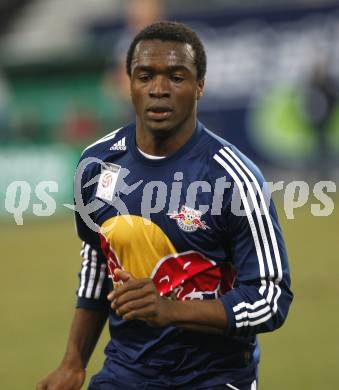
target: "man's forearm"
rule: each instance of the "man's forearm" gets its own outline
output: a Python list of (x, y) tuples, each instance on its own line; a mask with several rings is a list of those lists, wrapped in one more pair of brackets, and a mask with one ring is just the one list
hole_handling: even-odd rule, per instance
[(61, 364), (73, 368), (85, 368), (88, 362), (98, 340), (102, 331), (104, 325), (107, 319), (108, 311), (96, 311), (84, 309), (76, 309), (70, 331), (66, 352)]
[(194, 300), (190, 301), (168, 301), (169, 312), (168, 310), (170, 324), (191, 330), (204, 331), (210, 333), (223, 333), (227, 326), (227, 316), (223, 305), (220, 300)]

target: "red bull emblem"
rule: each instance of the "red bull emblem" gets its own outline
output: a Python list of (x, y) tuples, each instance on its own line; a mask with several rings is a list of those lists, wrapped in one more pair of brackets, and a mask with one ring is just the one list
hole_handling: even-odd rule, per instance
[(198, 252), (192, 251), (167, 256), (160, 260), (155, 267), (151, 275), (154, 284), (161, 295), (170, 296), (176, 300), (211, 299), (217, 299), (219, 296), (232, 288), (234, 279), (234, 274), (229, 265), (220, 266), (214, 261), (207, 258)]
[[(209, 259), (206, 255), (197, 251), (191, 250), (178, 253), (162, 230), (153, 225), (151, 230), (156, 248), (145, 239), (145, 233), (149, 227), (142, 221), (141, 217), (134, 216), (134, 228), (130, 227), (123, 217), (119, 216), (114, 227), (114, 242), (111, 234), (109, 237), (99, 232), (102, 250), (107, 260), (108, 272), (113, 282), (114, 287), (121, 282), (114, 272), (117, 268), (124, 269), (136, 278), (151, 278), (160, 295), (179, 300), (206, 299), (216, 299), (232, 288), (235, 277), (235, 271), (230, 261)], [(198, 217), (202, 229), (208, 228)], [(185, 219), (186, 207), (182, 207), (181, 211)], [(111, 219), (109, 227), (113, 225)]]
[(210, 228), (206, 225), (205, 221), (202, 221), (201, 218), (202, 213), (200, 211), (190, 208), (186, 206), (182, 206), (179, 213), (170, 213), (166, 214), (172, 219), (175, 219), (179, 227), (186, 232), (194, 232), (199, 229), (205, 230)]

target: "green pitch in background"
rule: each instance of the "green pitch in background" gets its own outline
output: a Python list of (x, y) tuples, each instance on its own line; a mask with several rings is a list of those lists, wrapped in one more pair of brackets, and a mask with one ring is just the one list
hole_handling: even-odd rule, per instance
[[(33, 390), (37, 381), (57, 366), (63, 355), (75, 301), (75, 291), (77, 287), (77, 275), (80, 265), (80, 242), (75, 235), (72, 215), (70, 211), (67, 217), (34, 218), (22, 226), (16, 226), (13, 221), (1, 225), (1, 269), (0, 332), (1, 336), (0, 357), (0, 390)], [(292, 276), (292, 286), (295, 296), (286, 324), (275, 333), (260, 335), (262, 354), (260, 369), (260, 390), (334, 390), (338, 388), (339, 372), (339, 344), (338, 340), (339, 322), (339, 199), (337, 199), (334, 211), (330, 217), (315, 217), (311, 215), (309, 205), (295, 211), (295, 220), (287, 220), (281, 208), (279, 214), (287, 245)], [(87, 370), (87, 379), (101, 367), (103, 359), (103, 349), (108, 337), (106, 329)]]

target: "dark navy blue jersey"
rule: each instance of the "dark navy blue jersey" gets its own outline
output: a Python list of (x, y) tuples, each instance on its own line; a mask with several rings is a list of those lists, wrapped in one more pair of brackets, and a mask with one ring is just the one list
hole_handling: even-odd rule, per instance
[[(106, 348), (105, 370), (123, 382), (154, 385), (158, 388), (169, 386), (186, 386), (197, 388), (236, 382), (242, 378), (253, 377), (259, 357), (256, 333), (272, 331), (281, 326), (286, 317), (292, 297), (286, 251), (274, 204), (270, 201), (268, 189), (259, 169), (230, 143), (216, 136), (198, 122), (194, 133), (187, 143), (172, 155), (159, 159), (150, 159), (138, 150), (135, 139), (135, 125), (131, 124), (109, 134), (86, 149), (82, 155), (78, 168), (75, 190), (77, 207), (76, 223), (79, 236), (83, 242), (82, 252), (83, 257), (77, 307), (95, 310), (109, 310), (110, 340)], [(136, 278), (150, 277), (162, 296), (177, 300), (200, 299), (220, 299), (226, 311), (228, 323), (223, 336), (184, 330), (174, 326), (155, 328), (142, 321), (124, 321), (111, 310), (106, 297), (115, 282), (113, 272), (116, 267), (129, 271)]]

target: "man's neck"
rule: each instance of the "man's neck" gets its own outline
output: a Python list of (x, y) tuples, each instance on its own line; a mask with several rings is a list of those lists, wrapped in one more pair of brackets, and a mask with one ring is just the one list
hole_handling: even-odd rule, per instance
[(192, 124), (190, 129), (170, 132), (167, 133), (167, 136), (157, 135), (147, 130), (137, 126), (136, 129), (136, 142), (139, 149), (145, 153), (155, 156), (166, 156), (170, 155), (174, 153), (182, 147), (190, 139), (194, 132), (196, 124)]

